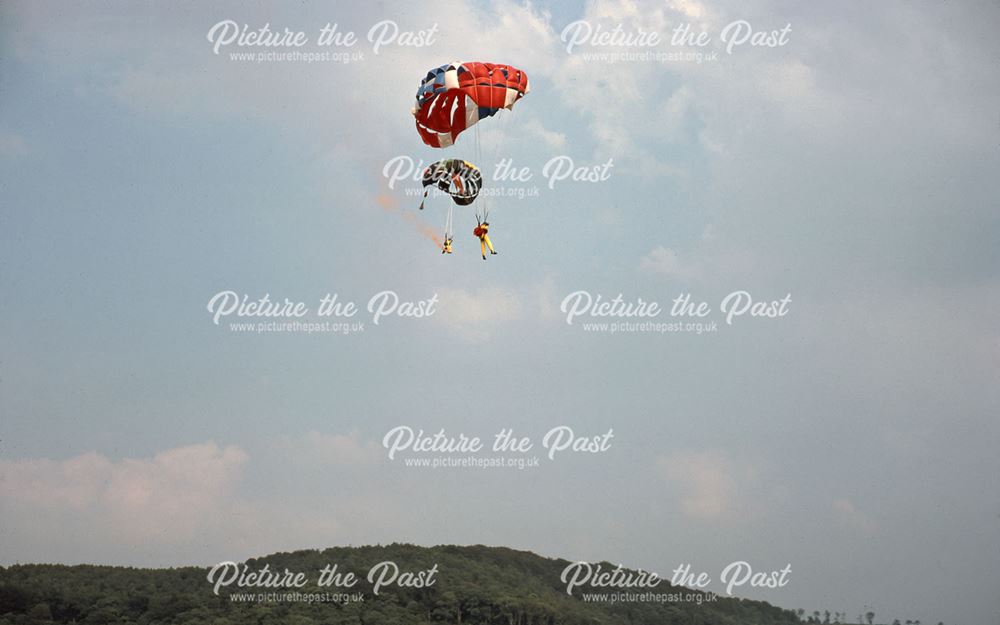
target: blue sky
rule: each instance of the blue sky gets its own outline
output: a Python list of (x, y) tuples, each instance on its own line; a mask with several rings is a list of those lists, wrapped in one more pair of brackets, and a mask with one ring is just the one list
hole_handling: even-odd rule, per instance
[[(250, 4), (189, 5), (183, 12), (152, 4), (6, 3), (0, 13), (0, 451), (3, 560), (165, 565), (214, 562), (286, 549), (392, 541), (502, 544), (573, 559), (605, 559), (665, 573), (684, 560), (712, 571), (738, 558), (795, 571), (789, 588), (743, 593), (789, 607), (858, 612), (866, 605), (891, 618), (975, 624), (995, 619), (996, 546), (1000, 511), (991, 477), (998, 473), (998, 241), (996, 5), (889, 2), (871, 6), (584, 2), (551, 9), (505, 1), (418, 8), (407, 3), (286, 9)], [(538, 438), (557, 424), (594, 436), (614, 427), (616, 444), (604, 455), (572, 457), (520, 474), (415, 471), (387, 461), (379, 443), (387, 429), (397, 425), (487, 436), (506, 426)], [(443, 258), (425, 234), (443, 228), (446, 202), (433, 197), (422, 214), (403, 184), (389, 188), (381, 169), (397, 155), (429, 163), (440, 158), (508, 158), (532, 171), (538, 197), (488, 200), (498, 256), (480, 261), (469, 210), (456, 212), (456, 255)], [(326, 292), (361, 303), (386, 288), (414, 300), (439, 295), (438, 313), (428, 319), (392, 319), (357, 335), (240, 334), (212, 324), (205, 304), (220, 290), (314, 302)], [(792, 294), (791, 314), (780, 319), (744, 319), (713, 334), (611, 335), (568, 325), (557, 307), (564, 296), (577, 290), (667, 303), (681, 291), (714, 304), (735, 289), (769, 300)], [(421, 146), (409, 110), (426, 70), (452, 60), (493, 60), (527, 71), (533, 90), (506, 119), (488, 119), (445, 152)], [(214, 54), (205, 34), (222, 19), (313, 33), (329, 21), (361, 35), (384, 18), (412, 31), (438, 26), (433, 46), (390, 47), (350, 64), (248, 63)], [(584, 46), (568, 54), (559, 33), (578, 18), (600, 26), (666, 33), (683, 21), (714, 34), (740, 18), (763, 30), (793, 26), (787, 46), (740, 49), (711, 62), (609, 62), (584, 55), (608, 50)], [(545, 185), (541, 167), (560, 154), (585, 167), (615, 162), (608, 180)]]

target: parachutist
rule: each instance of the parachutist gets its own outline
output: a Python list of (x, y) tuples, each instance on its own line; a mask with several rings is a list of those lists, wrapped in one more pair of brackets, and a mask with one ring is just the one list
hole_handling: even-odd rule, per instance
[(443, 243), (442, 250), (442, 254), (452, 254), (452, 244), (453, 238), (445, 238)]
[(481, 246), (481, 252), (483, 260), (486, 260), (486, 249), (489, 248), (491, 255), (496, 255), (497, 253), (494, 249), (488, 235), (489, 223), (484, 221), (484, 222), (478, 224), (472, 233), (479, 238)]

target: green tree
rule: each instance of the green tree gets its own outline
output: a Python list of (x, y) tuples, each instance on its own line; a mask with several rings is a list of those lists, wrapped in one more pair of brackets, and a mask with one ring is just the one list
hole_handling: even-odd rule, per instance
[(52, 613), (49, 604), (45, 603), (38, 603), (31, 608), (27, 615), (30, 622), (35, 623), (44, 623), (52, 621)]

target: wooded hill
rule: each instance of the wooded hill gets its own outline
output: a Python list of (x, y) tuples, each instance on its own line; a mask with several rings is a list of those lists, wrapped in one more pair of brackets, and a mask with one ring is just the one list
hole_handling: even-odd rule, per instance
[[(657, 625), (744, 625), (799, 624), (795, 614), (763, 602), (721, 597), (698, 604), (694, 591), (674, 587), (664, 581), (653, 589), (626, 589), (629, 593), (687, 594), (687, 601), (617, 603), (584, 600), (582, 588), (569, 595), (559, 576), (570, 562), (506, 548), (478, 546), (440, 546), (429, 548), (403, 544), (383, 546), (345, 547), (275, 554), (246, 561), (250, 570), (303, 572), (309, 582), (300, 588), (238, 588), (235, 583), (221, 588), (217, 596), (207, 578), (209, 568), (194, 567), (155, 569), (82, 565), (75, 566), (32, 564), (0, 568), (0, 625), (52, 623), (218, 625), (256, 624), (265, 625), (409, 625), (429, 623), (512, 625)], [(372, 567), (387, 560), (396, 564), (401, 572), (426, 571), (437, 565), (433, 585), (418, 587), (383, 586), (377, 596), (366, 577)], [(339, 573), (353, 572), (359, 580), (352, 588), (316, 586), (319, 572), (326, 566), (335, 564)], [(289, 593), (309, 594), (314, 601), (261, 599), (257, 593)], [(597, 594), (619, 589), (592, 589)]]

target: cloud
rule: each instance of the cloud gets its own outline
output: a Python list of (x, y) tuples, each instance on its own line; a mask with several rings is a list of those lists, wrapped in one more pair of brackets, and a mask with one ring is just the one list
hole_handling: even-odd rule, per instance
[[(211, 441), (169, 449), (146, 458), (126, 458), (116, 461), (93, 451), (64, 460), (40, 459), (0, 461), (0, 500), (4, 510), (5, 538), (15, 547), (6, 551), (3, 560), (107, 562), (156, 565), (206, 563), (220, 559), (236, 559), (276, 551), (335, 543), (345, 530), (344, 517), (352, 520), (353, 510), (368, 510), (366, 518), (375, 523), (377, 506), (358, 506), (367, 493), (345, 495), (340, 491), (336, 500), (313, 492), (305, 500), (278, 492), (279, 501), (257, 480), (250, 495), (240, 486), (249, 477), (250, 455), (238, 446), (222, 447)], [(312, 432), (282, 448), (280, 458), (317, 456), (339, 464), (361, 466), (373, 461), (374, 444), (362, 445), (357, 436), (326, 435)], [(270, 462), (272, 469), (281, 463)]]
[(758, 253), (737, 242), (721, 239), (717, 236), (715, 225), (710, 222), (703, 229), (700, 237), (683, 253), (675, 249), (658, 245), (639, 261), (639, 270), (646, 273), (665, 276), (679, 280), (706, 283), (710, 281), (745, 279), (753, 275), (758, 263)]
[(838, 522), (847, 527), (861, 532), (865, 534), (872, 534), (877, 528), (876, 523), (866, 514), (857, 508), (853, 502), (847, 498), (839, 498), (832, 501), (831, 506), (832, 511)]
[(17, 134), (0, 131), (0, 156), (11, 158), (22, 156), (28, 153), (28, 147), (23, 137)]
[(487, 287), (472, 291), (450, 288), (437, 289), (440, 301), (434, 318), (455, 330), (466, 340), (477, 342), (488, 340), (494, 331), (504, 324), (523, 317), (525, 311), (519, 295), (513, 290), (497, 287)]
[(549, 321), (560, 319), (563, 315), (560, 310), (561, 301), (565, 297), (565, 293), (559, 288), (555, 274), (548, 272), (541, 279), (535, 287), (535, 291), (538, 304), (539, 313), (544, 320)]
[(522, 124), (522, 131), (526, 134), (533, 137), (552, 149), (563, 149), (566, 145), (566, 135), (563, 133), (552, 131), (545, 128), (537, 118), (532, 118)]
[(671, 9), (680, 13), (689, 18), (696, 19), (703, 17), (706, 13), (705, 6), (695, 0), (670, 0), (669, 5)]
[(0, 462), (0, 497), (12, 504), (10, 509), (32, 516), (71, 513), (103, 523), (117, 535), (130, 540), (157, 541), (168, 531), (173, 536), (193, 536), (210, 520), (241, 475), (247, 453), (235, 446), (220, 448), (214, 441), (201, 444), (167, 450), (149, 458), (127, 458), (115, 462), (100, 454), (92, 452), (61, 461), (47, 459)]
[[(596, 144), (595, 157), (611, 156), (643, 177), (686, 176), (690, 164), (669, 154), (676, 151), (675, 146), (689, 143), (688, 129), (696, 120), (697, 94), (680, 81), (678, 71), (656, 62), (612, 62), (587, 56), (592, 53), (617, 53), (625, 49), (617, 46), (600, 47), (583, 44), (569, 54), (561, 43), (552, 53), (558, 64), (550, 76), (565, 104), (584, 118)], [(669, 30), (679, 22), (689, 22), (692, 14), (702, 15), (704, 11), (696, 3), (676, 2), (668, 9), (656, 4), (599, 0), (589, 4), (581, 19), (595, 29), (600, 28), (607, 32), (620, 26), (627, 33), (657, 33), (663, 38), (669, 37)]]
[(690, 279), (702, 275), (699, 267), (682, 262), (678, 254), (675, 250), (661, 246), (655, 248), (647, 255), (641, 259), (639, 267), (641, 271), (682, 279)]
[(734, 468), (728, 458), (720, 451), (686, 451), (659, 458), (657, 464), (662, 475), (678, 489), (682, 511), (685, 515), (699, 520), (720, 521), (732, 516), (740, 509), (738, 484)]
[(296, 457), (304, 458), (314, 462), (346, 466), (369, 466), (378, 462), (381, 458), (381, 449), (377, 443), (370, 440), (366, 442), (362, 440), (357, 430), (349, 434), (331, 434), (314, 431), (309, 431), (301, 439), (286, 441), (286, 448), (294, 450)]

